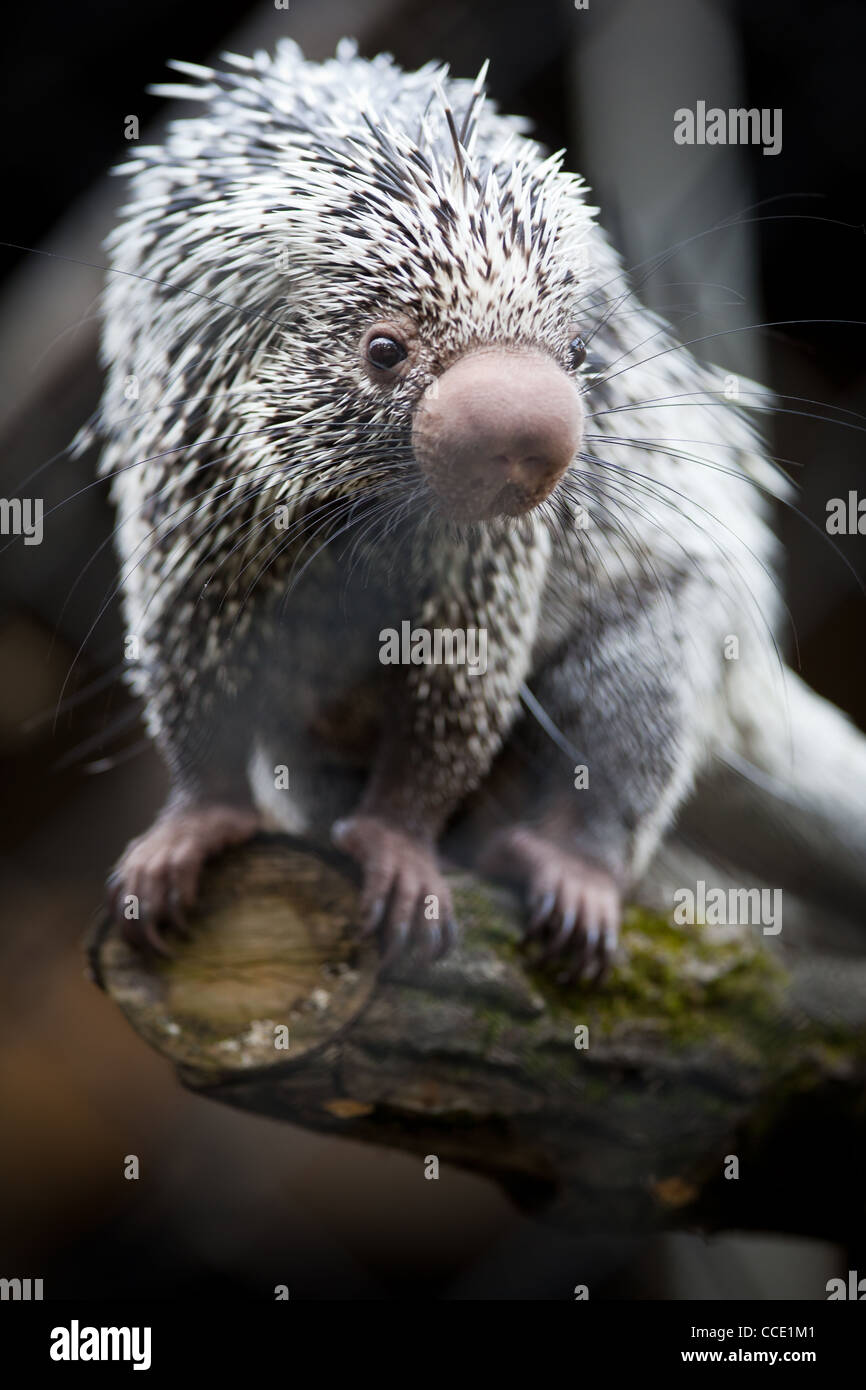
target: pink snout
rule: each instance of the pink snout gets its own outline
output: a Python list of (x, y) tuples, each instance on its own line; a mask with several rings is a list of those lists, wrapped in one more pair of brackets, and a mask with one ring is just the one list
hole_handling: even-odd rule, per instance
[(530, 510), (548, 497), (570, 464), (581, 442), (583, 412), (578, 391), (566, 373), (545, 355), (524, 351), (478, 350), (463, 357), (445, 371), (417, 405), (413, 429), (413, 443), (416, 460), (438, 496), (446, 514), (455, 520), (484, 520), (499, 515), (517, 516)]

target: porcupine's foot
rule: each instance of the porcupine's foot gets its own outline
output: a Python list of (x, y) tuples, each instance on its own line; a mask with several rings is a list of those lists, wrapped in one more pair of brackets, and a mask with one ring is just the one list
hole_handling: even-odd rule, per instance
[(331, 830), (334, 843), (360, 864), (363, 875), (359, 917), (362, 936), (381, 931), (383, 966), (389, 965), (409, 946), (418, 946), (422, 960), (428, 963), (440, 958), (453, 946), (457, 931), (450, 891), (438, 865), (434, 849), (384, 821), (369, 815), (359, 815), (336, 823)]
[(540, 960), (559, 967), (558, 976), (566, 980), (602, 981), (615, 961), (622, 907), (620, 889), (614, 877), (608, 871), (525, 826), (514, 826), (492, 835), (479, 858), (479, 868), (490, 876), (504, 878), (524, 888), (529, 916), (526, 939), (540, 947)]
[[(187, 936), (186, 914), (195, 902), (200, 872), (206, 859), (228, 847), (250, 839), (260, 827), (260, 816), (252, 808), (216, 803), (165, 810), (149, 830), (131, 842), (109, 877), (107, 891), (110, 914), (121, 924), (124, 937), (134, 947), (171, 955), (163, 934), (167, 929)], [(131, 906), (138, 916), (127, 916)]]

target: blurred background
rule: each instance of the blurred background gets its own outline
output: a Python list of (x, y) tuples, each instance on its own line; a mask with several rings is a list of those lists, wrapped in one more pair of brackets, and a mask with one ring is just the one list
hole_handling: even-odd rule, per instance
[[(3, 926), (0, 949), (0, 1276), (43, 1277), (46, 1297), (270, 1297), (274, 1283), (288, 1283), (293, 1298), (567, 1298), (578, 1280), (610, 1298), (812, 1297), (837, 1263), (832, 1248), (777, 1236), (582, 1243), (529, 1223), (490, 1182), (460, 1173), (427, 1183), (416, 1160), (245, 1116), (188, 1095), (84, 976), (80, 940), (99, 903), (105, 873), (128, 839), (147, 825), (164, 794), (163, 774), (115, 677), (121, 649), (105, 485), (91, 486), (95, 459), (62, 453), (97, 402), (96, 315), (103, 241), (124, 188), (105, 171), (129, 153), (123, 122), (136, 114), (144, 142), (156, 138), (170, 108), (145, 92), (172, 56), (205, 63), (226, 48), (245, 53), (289, 34), (312, 59), (330, 55), (342, 34), (356, 35), (365, 56), (386, 48), (409, 68), (438, 57), (469, 77), (490, 57), (489, 90), (504, 108), (531, 116), (538, 135), (588, 178), (606, 225), (649, 300), (704, 357), (768, 383), (781, 397), (770, 446), (801, 483), (798, 511), (778, 517), (788, 552), (786, 584), (804, 677), (866, 727), (864, 539), (825, 535), (826, 501), (866, 487), (862, 433), (866, 386), (863, 64), (866, 7), (847, 0), (590, 0), (589, 6), (508, 0), (291, 0), (287, 8), (219, 0), (194, 8), (156, 0), (141, 8), (81, 0), (75, 5), (18, 6), (5, 17), (0, 100), (4, 133), (0, 265), (0, 495), (43, 497), (47, 532), (39, 547), (0, 539), (0, 726)], [(756, 147), (684, 147), (673, 144), (673, 111), (696, 104), (782, 108), (783, 150), (772, 158)], [(141, 1159), (141, 1181), (123, 1180), (124, 1155)]]

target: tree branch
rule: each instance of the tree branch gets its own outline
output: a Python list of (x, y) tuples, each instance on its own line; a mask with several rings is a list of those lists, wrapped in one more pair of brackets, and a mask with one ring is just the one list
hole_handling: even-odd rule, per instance
[[(866, 1123), (862, 1101), (866, 1069), (866, 963), (819, 955), (807, 950), (786, 964), (750, 929), (675, 928), (653, 911), (631, 908), (625, 928), (626, 960), (602, 990), (557, 987), (520, 949), (517, 907), (509, 895), (464, 875), (452, 879), (464, 938), (451, 957), (431, 968), (404, 966), (382, 978), (374, 945), (358, 943), (353, 927), (357, 888), (350, 869), (337, 857), (282, 836), (269, 835), (208, 865), (192, 936), (169, 962), (143, 960), (103, 923), (90, 944), (92, 971), (142, 1037), (174, 1064), (184, 1085), (216, 1100), (306, 1127), (399, 1148), (475, 1169), (502, 1182), (516, 1199), (577, 1231), (635, 1232), (661, 1224), (776, 1228), (862, 1242), (862, 1223), (851, 1229)], [(741, 1160), (739, 1182), (722, 1177), (727, 1153)], [(575, 1027), (588, 1027), (588, 1048), (575, 1048)]]

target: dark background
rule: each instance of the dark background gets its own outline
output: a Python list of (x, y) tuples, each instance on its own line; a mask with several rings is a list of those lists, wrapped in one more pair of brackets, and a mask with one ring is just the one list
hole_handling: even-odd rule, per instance
[[(207, 1295), (228, 1290), (261, 1297), (277, 1281), (311, 1297), (569, 1297), (576, 1262), (612, 1296), (675, 1296), (687, 1286), (714, 1297), (759, 1296), (761, 1273), (717, 1240), (712, 1258), (675, 1242), (593, 1247), (533, 1229), (490, 1184), (464, 1174), (427, 1184), (412, 1160), (229, 1113), (179, 1092), (171, 1077), (81, 976), (80, 936), (99, 899), (103, 874), (129, 837), (147, 824), (161, 796), (162, 774), (112, 677), (120, 633), (112, 604), (91, 632), (114, 580), (104, 488), (89, 487), (94, 460), (62, 457), (44, 469), (31, 493), (61, 507), (48, 544), (23, 551), (0, 540), (0, 750), (6, 794), (1, 812), (4, 853), (0, 1105), (4, 1119), (0, 1169), (0, 1274), (45, 1277), (47, 1296)], [(539, 135), (603, 188), (616, 171), (608, 151), (603, 163), (575, 88), (582, 50), (627, 9), (616, 0), (592, 0), (587, 13), (565, 3), (293, 3), (288, 12), (216, 0), (202, 7), (152, 0), (145, 6), (90, 3), (18, 7), (5, 16), (0, 94), (4, 201), (0, 239), (72, 258), (54, 263), (13, 249), (1, 251), (3, 396), (0, 489), (6, 497), (65, 445), (95, 405), (98, 384), (91, 302), (99, 287), (99, 243), (119, 191), (104, 171), (125, 154), (123, 117), (136, 113), (144, 136), (166, 107), (145, 86), (169, 78), (166, 57), (208, 61), (224, 45), (246, 50), (280, 32), (300, 37), (309, 57), (326, 56), (341, 33), (358, 33), (364, 54), (388, 48), (408, 67), (438, 56), (467, 76), (491, 57), (490, 89), (505, 108), (531, 115)], [(718, 12), (731, 35), (742, 84), (735, 104), (784, 109), (784, 150), (772, 159), (751, 148), (716, 155), (737, 160), (743, 205), (761, 204), (746, 245), (758, 292), (736, 310), (720, 309), (717, 327), (804, 318), (824, 321), (752, 332), (765, 381), (790, 399), (771, 430), (773, 452), (798, 464), (804, 517), (780, 516), (788, 557), (787, 586), (805, 677), (866, 727), (865, 604), (854, 573), (866, 575), (863, 537), (828, 540), (823, 531), (826, 499), (865, 486), (861, 413), (866, 395), (863, 64), (866, 8), (855, 0), (717, 2), (693, 7)], [(682, 9), (663, 0), (643, 0), (663, 50), (682, 42)], [(629, 111), (635, 73), (612, 60), (603, 75), (605, 100)], [(623, 188), (607, 221), (629, 260), (631, 228), (640, 218)], [(705, 207), (671, 208), (665, 245), (702, 230)], [(51, 720), (71, 666), (65, 696), (101, 680), (96, 693)], [(143, 1181), (126, 1183), (120, 1173), (127, 1152), (142, 1157)], [(671, 89), (669, 109), (694, 102), (691, 93)], [(728, 338), (720, 355), (737, 365), (737, 345)], [(697, 91), (712, 104), (729, 105), (724, 93)]]

